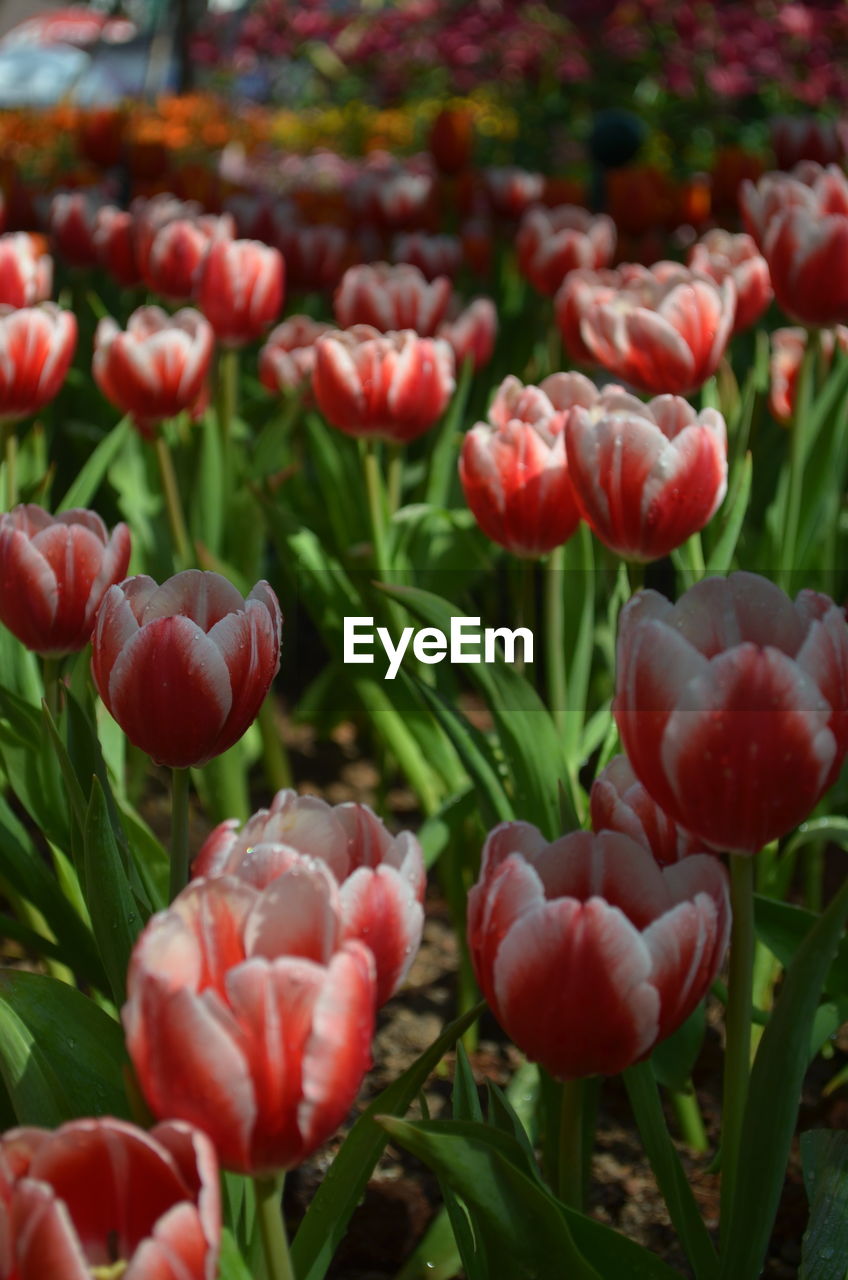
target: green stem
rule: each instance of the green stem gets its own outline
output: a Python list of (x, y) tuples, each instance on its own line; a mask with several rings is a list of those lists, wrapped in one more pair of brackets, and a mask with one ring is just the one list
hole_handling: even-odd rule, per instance
[(17, 444), (16, 423), (5, 423), (3, 430), (6, 511), (10, 511), (18, 502), (17, 476)]
[(171, 853), (170, 900), (174, 899), (181, 890), (188, 884), (189, 876), (189, 798), (190, 774), (188, 769), (174, 768), (172, 772), (172, 830)]
[(268, 784), (274, 792), (293, 787), (293, 777), (290, 759), (280, 729), (275, 720), (273, 698), (266, 698), (258, 714), (257, 721), (262, 741), (264, 770)]
[(220, 348), (217, 356), (216, 377), (216, 410), (221, 442), (221, 450), (226, 476), (231, 477), (230, 461), (232, 430), (238, 410), (239, 368), (239, 353), (237, 349)]
[(55, 721), (59, 713), (60, 701), (60, 681), (63, 662), (62, 658), (43, 657), (43, 666), (44, 697), (46, 706), (51, 718)]
[(166, 509), (176, 560), (180, 569), (185, 569), (191, 566), (194, 558), (189, 537), (170, 450), (164, 432), (160, 430), (156, 438), (155, 446)]
[(629, 587), (629, 592), (631, 597), (644, 586), (645, 572), (645, 563), (630, 561), (626, 563), (627, 578)]
[(809, 332), (806, 349), (798, 377), (795, 405), (790, 432), (789, 478), (778, 569), (779, 573), (778, 583), (787, 591), (791, 591), (792, 579), (795, 564), (807, 446), (807, 428), (815, 388), (816, 366), (820, 347), (819, 330)]
[(282, 1198), (284, 1175), (262, 1177), (254, 1177), (258, 1220), (265, 1260), (268, 1280), (295, 1280), (295, 1274), (290, 1254), (282, 1208)]
[(563, 733), (567, 720), (567, 707), (568, 685), (566, 663), (564, 579), (564, 547), (557, 547), (550, 555), (545, 566), (545, 643), (549, 708), (558, 729)]
[(721, 1227), (724, 1233), (728, 1229), (740, 1150), (742, 1124), (747, 1096), (750, 1070), (754, 954), (754, 886), (755, 860), (750, 854), (730, 854), (732, 927), (729, 969), (722, 1121)]
[(684, 1090), (670, 1090), (670, 1097), (683, 1139), (689, 1148), (701, 1154), (708, 1152), (709, 1145), (696, 1093), (690, 1080)]
[(665, 1200), (672, 1222), (694, 1271), (697, 1280), (709, 1280), (717, 1274), (718, 1262), (708, 1231), (696, 1205), (692, 1191), (667, 1127), (652, 1066), (647, 1060), (632, 1066), (623, 1073), (623, 1079), (644, 1146), (660, 1190)]
[(562, 1083), (559, 1132), (559, 1151), (557, 1184), (558, 1196), (563, 1203), (578, 1210), (583, 1210), (583, 1145), (582, 1138), (584, 1081), (579, 1079)]
[(365, 441), (363, 456), (363, 468), (369, 512), (372, 538), (374, 565), (377, 575), (381, 576), (389, 568), (386, 538), (386, 509), (377, 442), (371, 438)]
[(396, 444), (390, 444), (387, 448), (388, 455), (387, 478), (388, 511), (391, 518), (401, 507), (403, 489), (403, 465), (404, 457), (402, 447)]

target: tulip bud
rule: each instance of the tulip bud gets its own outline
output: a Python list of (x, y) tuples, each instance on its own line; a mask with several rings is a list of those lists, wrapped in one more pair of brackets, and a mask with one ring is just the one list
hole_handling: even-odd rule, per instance
[(608, 267), (612, 261), (616, 244), (616, 230), (612, 219), (605, 214), (593, 215), (578, 206), (562, 205), (551, 209), (532, 207), (524, 214), (516, 238), (516, 246), (519, 268), (536, 289), (546, 295), (554, 295), (569, 271), (581, 268), (596, 269)]
[(16, 421), (35, 413), (57, 395), (64, 381), (74, 353), (77, 337), (77, 321), (72, 312), (62, 310), (50, 301), (35, 306), (16, 309), (0, 305), (0, 421)]
[(0, 236), (0, 305), (16, 308), (28, 307), (48, 299), (52, 289), (53, 273), (53, 259), (47, 254), (39, 254), (31, 236), (22, 232)]
[(283, 305), (285, 276), (283, 258), (279, 251), (258, 241), (216, 239), (210, 247), (199, 274), (196, 294), (199, 306), (211, 324), (219, 341), (227, 346), (238, 347), (259, 337), (278, 317)]
[(421, 337), (431, 337), (445, 318), (452, 293), (450, 280), (441, 276), (429, 282), (418, 268), (408, 264), (390, 265), (385, 262), (351, 267), (345, 273), (334, 297), (334, 312), (339, 325), (345, 327), (369, 325), (382, 332), (411, 329)]

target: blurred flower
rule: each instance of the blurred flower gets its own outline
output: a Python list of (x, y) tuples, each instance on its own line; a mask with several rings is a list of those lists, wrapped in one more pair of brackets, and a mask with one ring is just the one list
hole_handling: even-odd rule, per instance
[(113, 206), (104, 206), (98, 211), (93, 235), (93, 239), (99, 262), (119, 284), (125, 287), (134, 287), (140, 283), (141, 277), (136, 254), (136, 238), (134, 221), (131, 213)]
[(123, 1016), (128, 1049), (146, 1100), (155, 1115), (176, 1116), (197, 1126), (211, 1138), (224, 1169), (255, 1175), (297, 1166), (338, 1128), (354, 1101), (370, 1059), (375, 1007), (374, 960), (360, 941), (342, 943), (338, 885), (325, 864), (303, 856), (262, 890), (232, 876), (196, 880), (146, 926), (133, 951)]
[(239, 347), (259, 337), (278, 317), (283, 305), (285, 281), (284, 261), (278, 250), (253, 240), (233, 240), (216, 238), (212, 242), (199, 270), (196, 288), (197, 302), (212, 326), (219, 342), (228, 347)]
[(305, 856), (325, 862), (338, 884), (341, 916), (340, 941), (359, 939), (371, 950), (376, 963), (378, 1005), (385, 1003), (401, 986), (421, 943), (426, 876), (420, 844), (410, 831), (392, 837), (380, 819), (365, 805), (348, 803), (331, 806), (319, 798), (284, 790), (276, 794), (269, 809), (258, 810), (240, 830), (237, 819), (219, 824), (202, 846), (193, 865), (194, 876), (234, 875), (261, 890)]
[(74, 353), (77, 337), (77, 323), (73, 312), (62, 310), (50, 301), (33, 307), (13, 308), (0, 305), (0, 422), (16, 421), (35, 413), (57, 395), (64, 381)]
[(154, 235), (147, 255), (139, 254), (139, 264), (144, 280), (148, 287), (170, 301), (186, 301), (194, 296), (201, 267), (213, 242), (220, 243), (231, 238), (232, 220), (206, 216), (192, 219), (179, 218), (166, 222)]
[(453, 306), (449, 307), (448, 318), (442, 321), (437, 330), (437, 337), (447, 341), (453, 351), (457, 368), (461, 368), (466, 359), (470, 359), (475, 372), (486, 366), (493, 355), (498, 329), (497, 311), (491, 299), (480, 297), (474, 299), (462, 310), (457, 309), (455, 315), (450, 315), (454, 310)]
[(98, 193), (88, 191), (58, 192), (52, 197), (48, 217), (48, 228), (52, 241), (61, 257), (73, 267), (90, 267), (97, 264), (97, 253), (93, 238), (98, 211), (105, 201)]
[(209, 371), (214, 347), (214, 335), (208, 322), (196, 309), (184, 308), (171, 315), (157, 306), (140, 307), (130, 315), (124, 332), (113, 318), (105, 317), (99, 322), (95, 335), (92, 369), (95, 381), (105, 396), (123, 412), (131, 414), (136, 427), (149, 439), (161, 422), (185, 410), (192, 410), (202, 396)]
[(545, 179), (542, 174), (531, 172), (516, 166), (488, 167), (483, 173), (485, 188), (493, 212), (502, 217), (510, 219), (518, 219), (530, 205), (541, 200), (545, 189)]
[(730, 932), (727, 874), (716, 857), (695, 854), (663, 869), (642, 845), (617, 832), (574, 832), (549, 845), (537, 829), (525, 822), (506, 822), (495, 828), (486, 839), (479, 879), (468, 895), (468, 936), (477, 980), (498, 1021), (520, 1049), (559, 1080), (616, 1074), (648, 1056), (656, 1044), (678, 1028), (705, 996), (721, 965)]
[[(808, 331), (800, 326), (774, 330), (771, 335), (769, 409), (776, 420), (784, 425), (790, 422), (794, 412), (797, 381), (807, 344)], [(833, 330), (821, 329), (818, 334), (820, 352), (826, 368), (830, 368), (836, 349), (848, 353), (848, 327), (840, 325)]]
[(536, 289), (547, 295), (554, 295), (569, 271), (579, 268), (597, 269), (609, 266), (615, 253), (616, 237), (615, 223), (604, 214), (592, 215), (587, 210), (571, 205), (562, 205), (552, 209), (534, 207), (526, 210), (519, 227), (516, 243), (519, 268)]
[(693, 853), (703, 852), (703, 843), (683, 830), (656, 804), (636, 777), (626, 755), (620, 754), (613, 757), (592, 784), (589, 800), (592, 830), (597, 833), (606, 830), (619, 832), (630, 837), (649, 851), (660, 867), (670, 865)]
[(334, 331), (334, 325), (317, 321), (306, 315), (293, 315), (274, 328), (269, 334), (259, 353), (259, 376), (262, 383), (269, 391), (276, 392), (302, 388), (309, 385), (315, 363), (315, 343), (323, 334)]
[(428, 147), (440, 171), (449, 176), (454, 176), (470, 166), (474, 140), (474, 124), (472, 112), (466, 108), (449, 106), (442, 109), (435, 118), (430, 128), (428, 139)]
[(53, 1131), (32, 1127), (12, 1129), (0, 1137), (0, 1202), (4, 1226), (0, 1270), (10, 1280), (81, 1280), (85, 1277), (149, 1277), (158, 1280), (214, 1280), (222, 1231), (217, 1159), (209, 1139), (188, 1125), (172, 1119), (146, 1131), (117, 1118), (71, 1120)]
[(463, 251), (461, 241), (454, 235), (429, 235), (422, 232), (410, 232), (395, 235), (392, 245), (392, 257), (396, 264), (404, 263), (417, 267), (429, 282), (440, 276), (454, 277), (462, 264)]
[(289, 289), (303, 291), (326, 291), (336, 287), (347, 269), (359, 256), (356, 245), (349, 232), (342, 227), (328, 224), (304, 226), (293, 223), (284, 226), (278, 219), (276, 224), (275, 241), (284, 258)]
[(841, 610), (824, 595), (802, 590), (793, 604), (770, 580), (738, 571), (727, 579), (709, 578), (692, 587), (674, 606), (654, 591), (639, 592), (622, 611), (619, 628), (614, 712), (623, 747), (640, 782), (675, 822), (718, 849), (752, 853), (796, 827), (809, 813), (835, 779), (848, 748), (848, 625)]
[(92, 643), (92, 672), (103, 703), (134, 745), (151, 755), (157, 763), (178, 768), (200, 765), (231, 747), (255, 719), (279, 667), (281, 616), (276, 596), (266, 582), (260, 580), (245, 600), (227, 580), (216, 573), (187, 570), (158, 586), (152, 578), (140, 574), (108, 589), (98, 613)]
[(739, 332), (752, 326), (761, 318), (773, 297), (768, 265), (758, 250), (753, 238), (743, 233), (735, 235), (718, 228), (712, 228), (690, 250), (687, 260), (690, 269), (702, 275), (708, 276), (719, 284), (727, 277), (732, 278), (736, 287), (737, 300), (733, 333)]
[(777, 302), (789, 316), (807, 325), (828, 326), (848, 321), (848, 181), (842, 178), (846, 210), (830, 213), (818, 202), (794, 206), (772, 218), (767, 227), (762, 246), (763, 254), (768, 263)]
[(452, 293), (451, 281), (443, 276), (429, 282), (418, 268), (407, 264), (393, 265), (381, 262), (350, 267), (345, 273), (335, 293), (333, 304), (335, 317), (340, 326), (369, 325), (381, 332), (410, 329), (422, 337), (432, 337), (445, 317)]
[(778, 170), (789, 171), (801, 161), (813, 161), (823, 166), (838, 163), (845, 157), (836, 122), (814, 116), (777, 116), (770, 121), (771, 144)]
[(53, 276), (53, 259), (46, 253), (39, 254), (33, 238), (25, 232), (0, 235), (0, 305), (16, 308), (27, 307), (48, 299), (52, 290)]

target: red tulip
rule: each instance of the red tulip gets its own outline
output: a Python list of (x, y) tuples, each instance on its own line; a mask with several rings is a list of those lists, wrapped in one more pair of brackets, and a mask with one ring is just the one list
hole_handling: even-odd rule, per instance
[(823, 165), (838, 164), (844, 157), (844, 149), (835, 122), (814, 116), (777, 116), (770, 121), (771, 143), (778, 169), (786, 171), (803, 161), (811, 161)]
[(345, 271), (359, 255), (350, 233), (342, 227), (326, 224), (303, 226), (290, 222), (283, 224), (278, 217), (276, 224), (275, 244), (283, 254), (288, 285), (291, 290), (312, 291), (327, 291), (337, 286)]
[(77, 323), (73, 312), (62, 310), (50, 301), (33, 307), (15, 308), (0, 305), (0, 421), (16, 421), (35, 413), (57, 395), (64, 381), (74, 353), (77, 337)]
[(98, 211), (93, 237), (100, 264), (108, 271), (119, 284), (125, 287), (134, 287), (140, 283), (141, 278), (136, 249), (136, 231), (133, 216), (129, 211), (122, 210), (114, 206), (105, 206)]
[(408, 264), (390, 265), (385, 262), (351, 267), (345, 273), (334, 297), (334, 312), (339, 325), (347, 328), (356, 325), (369, 325), (381, 332), (411, 329), (421, 337), (432, 337), (445, 317), (452, 292), (451, 282), (444, 276), (428, 282), (422, 272)]
[(412, 330), (382, 334), (368, 325), (357, 325), (348, 330), (323, 335), (316, 343), (313, 389), (320, 410), (332, 425), (352, 436), (373, 437), (406, 443), (430, 429), (442, 414), (455, 388), (453, 355), (450, 346), (441, 339), (422, 338)]
[(597, 389), (580, 374), (554, 374), (537, 387), (524, 385), (511, 375), (501, 385), (489, 409), (489, 424), (477, 423), (464, 439), (459, 465), (460, 477), (467, 503), (484, 534), (518, 556), (538, 557), (565, 543), (575, 531), (580, 519), (568, 471), (563, 426), (572, 405), (595, 403)]
[(794, 604), (769, 580), (749, 573), (734, 573), (728, 579), (708, 578), (691, 589), (674, 606), (653, 591), (639, 592), (623, 610), (620, 623), (614, 711), (622, 743), (635, 773), (652, 797), (678, 824), (716, 848), (753, 853), (802, 822), (835, 779), (848, 748), (848, 628), (841, 610), (824, 595), (802, 590)]
[(47, 254), (39, 254), (31, 236), (24, 232), (0, 235), (0, 305), (16, 308), (27, 307), (48, 299), (52, 289), (53, 273), (53, 259)]
[(617, 554), (632, 561), (649, 561), (666, 555), (707, 524), (725, 496), (727, 476), (727, 442), (724, 418), (715, 409), (705, 409), (698, 415), (686, 400), (676, 396), (659, 396), (646, 404), (616, 388), (606, 388), (591, 408), (574, 407), (564, 426), (567, 462), (577, 506), (600, 540)]
[(283, 305), (285, 276), (283, 259), (279, 251), (258, 241), (214, 239), (199, 271), (196, 295), (200, 307), (211, 324), (219, 341), (226, 346), (239, 347), (261, 336), (277, 319)]
[(93, 237), (98, 211), (105, 201), (98, 193), (87, 191), (58, 192), (52, 199), (48, 217), (49, 232), (59, 254), (73, 267), (90, 267), (97, 264), (98, 256)]
[(318, 338), (326, 333), (334, 331), (334, 326), (325, 322), (316, 321), (307, 315), (293, 315), (274, 328), (269, 335), (259, 353), (259, 377), (263, 385), (272, 392), (300, 388), (309, 384), (315, 364), (315, 344)]
[(203, 264), (212, 243), (224, 241), (231, 231), (232, 223), (230, 219), (206, 216), (189, 219), (177, 219), (166, 222), (155, 234), (146, 257), (139, 254), (140, 266), (146, 285), (170, 301), (186, 301), (194, 296)]
[(690, 250), (687, 261), (690, 269), (713, 279), (719, 284), (726, 278), (732, 278), (736, 287), (737, 301), (733, 333), (739, 332), (751, 327), (761, 318), (773, 296), (768, 265), (751, 237), (745, 234), (734, 235), (719, 228), (712, 228)]
[(484, 848), (480, 877), (468, 897), (468, 936), (476, 977), (498, 1021), (520, 1049), (559, 1080), (614, 1074), (647, 1057), (658, 1042), (672, 1033), (702, 1000), (720, 967), (728, 941), (729, 909), (726, 871), (715, 857), (697, 854), (662, 869), (644, 847), (618, 832), (575, 832), (549, 845), (530, 823), (505, 823), (491, 831)]
[(159, 307), (150, 306), (137, 309), (128, 319), (126, 332), (109, 316), (99, 322), (95, 335), (95, 348), (92, 367), (95, 380), (105, 396), (125, 413), (132, 414), (135, 424), (144, 435), (150, 437), (161, 422), (185, 410), (192, 410), (203, 393), (214, 349), (214, 336), (210, 325), (198, 311), (185, 307), (171, 316)]
[(317, 798), (283, 790), (276, 794), (269, 809), (261, 809), (240, 829), (237, 821), (222, 822), (208, 837), (192, 866), (194, 876), (235, 875), (261, 890), (305, 856), (326, 863), (340, 887), (341, 941), (359, 939), (372, 951), (376, 965), (378, 1006), (390, 998), (401, 987), (421, 943), (426, 876), (420, 844), (409, 831), (392, 837), (380, 819), (365, 805), (348, 803), (332, 806)]
[(126, 524), (117, 524), (111, 536), (99, 515), (89, 510), (71, 509), (55, 517), (36, 505), (20, 505), (0, 516), (0, 620), (26, 647), (46, 656), (56, 656), (83, 649), (90, 639), (96, 612), (107, 589), (125, 577), (130, 557), (130, 535)]
[(536, 289), (547, 295), (555, 294), (568, 272), (580, 268), (596, 269), (608, 267), (613, 259), (616, 243), (616, 229), (612, 219), (603, 214), (595, 215), (575, 205), (561, 205), (552, 209), (539, 206), (528, 209), (521, 221), (516, 240), (516, 246), (519, 268)]
[(452, 280), (462, 265), (463, 250), (461, 242), (458, 237), (451, 235), (433, 235), (420, 232), (414, 232), (395, 235), (392, 246), (392, 256), (395, 264), (407, 264), (416, 267), (429, 282), (442, 275)]
[(649, 851), (660, 866), (667, 866), (693, 853), (704, 851), (703, 844), (680, 827), (656, 804), (636, 777), (626, 756), (621, 754), (613, 757), (603, 771), (595, 778), (590, 791), (590, 813), (592, 829), (597, 833), (606, 830), (619, 832), (633, 839)]
[(486, 366), (493, 356), (498, 328), (497, 310), (491, 299), (480, 297), (474, 299), (462, 310), (453, 316), (449, 315), (438, 327), (437, 336), (447, 341), (453, 351), (456, 367), (460, 368), (466, 359), (470, 359), (475, 372)]
[(763, 253), (769, 265), (776, 300), (787, 315), (807, 325), (828, 326), (848, 322), (848, 213), (824, 214), (821, 209), (796, 206), (772, 219), (767, 229), (763, 243)]
[(441, 110), (433, 121), (428, 138), (428, 148), (440, 171), (448, 176), (454, 176), (469, 166), (472, 156), (474, 137), (474, 121), (472, 113), (467, 109), (455, 107), (446, 107)]
[(529, 206), (541, 200), (545, 189), (545, 179), (542, 174), (528, 171), (516, 166), (489, 167), (483, 174), (486, 192), (493, 212), (504, 218), (513, 219), (519, 218)]
[(279, 667), (281, 616), (276, 596), (266, 582), (260, 581), (245, 600), (227, 580), (215, 573), (189, 570), (173, 576), (160, 586), (143, 574), (108, 589), (98, 613), (93, 637), (92, 672), (102, 700), (133, 744), (150, 754), (157, 763), (174, 767), (200, 765), (235, 744), (255, 718)]
[[(794, 413), (797, 381), (807, 344), (808, 331), (800, 327), (789, 327), (774, 330), (771, 335), (769, 409), (777, 421), (784, 425), (790, 422)], [(848, 327), (839, 325), (831, 330), (824, 329), (819, 331), (820, 352), (826, 369), (831, 366), (836, 349), (848, 354)]]
[(398, 169), (375, 177), (370, 188), (368, 202), (370, 212), (378, 226), (390, 230), (420, 228), (426, 226), (432, 219), (435, 194), (435, 179), (431, 172), (413, 172), (408, 169)]
[(769, 172), (762, 175), (757, 182), (746, 180), (741, 184), (739, 192), (739, 205), (745, 227), (762, 251), (770, 228), (781, 217), (793, 209), (803, 209), (826, 216), (848, 214), (848, 182), (840, 169), (833, 164), (825, 168), (813, 162), (803, 162), (796, 165), (791, 174)]
[(170, 193), (160, 193), (150, 198), (139, 197), (133, 200), (129, 211), (132, 217), (135, 237), (136, 255), (142, 277), (146, 277), (151, 248), (156, 235), (165, 225), (176, 220), (195, 222), (202, 213), (200, 205), (193, 201), (183, 201)]
[(178, 1121), (168, 1120), (147, 1132), (119, 1119), (106, 1118), (72, 1120), (53, 1131), (32, 1127), (9, 1130), (0, 1140), (0, 1212), (3, 1221), (0, 1268), (3, 1280), (87, 1280), (125, 1275), (133, 1280), (215, 1280), (221, 1233), (220, 1195), (215, 1151), (205, 1135)]
[(340, 944), (341, 925), (336, 884), (326, 865), (304, 857), (261, 890), (230, 876), (196, 880), (147, 924), (132, 954), (123, 1017), (128, 1049), (147, 1103), (155, 1115), (175, 1116), (197, 1126), (211, 1138), (224, 1168), (254, 1175), (291, 1167), (301, 1162), (336, 1130), (352, 1105), (370, 1061), (375, 1009), (374, 961), (369, 950), (356, 940)]

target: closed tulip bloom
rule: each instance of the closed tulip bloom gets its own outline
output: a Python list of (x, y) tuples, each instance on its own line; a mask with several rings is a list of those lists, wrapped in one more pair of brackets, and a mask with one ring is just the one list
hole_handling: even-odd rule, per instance
[(181, 218), (166, 222), (154, 235), (146, 259), (140, 255), (140, 265), (145, 282), (149, 288), (171, 301), (184, 302), (194, 297), (201, 267), (214, 238), (224, 239), (231, 225), (230, 219), (225, 225), (220, 219), (206, 216), (189, 219)]
[(442, 275), (452, 280), (462, 264), (463, 252), (461, 240), (456, 236), (443, 234), (432, 235), (421, 232), (398, 234), (392, 243), (392, 256), (395, 264), (408, 264), (418, 268), (429, 282)]
[(606, 388), (591, 408), (576, 407), (568, 416), (564, 434), (569, 472), (579, 512), (604, 544), (627, 560), (651, 561), (667, 554), (708, 523), (725, 496), (727, 480), (727, 442), (724, 418), (712, 408), (697, 414), (687, 401), (677, 396), (658, 396), (646, 404), (616, 388)]
[(110, 535), (102, 519), (95, 512), (73, 508), (55, 517), (34, 504), (16, 506), (12, 511), (0, 514), (0, 621), (28, 648), (44, 656), (57, 656), (80, 650), (89, 642), (97, 610), (107, 589), (125, 577), (130, 558), (130, 533), (125, 523), (118, 524)]
[(316, 321), (307, 315), (293, 315), (271, 330), (259, 354), (259, 377), (264, 387), (273, 392), (300, 388), (309, 385), (315, 362), (315, 343), (323, 334), (334, 331), (334, 326), (325, 322)]
[(134, 287), (140, 283), (141, 277), (136, 248), (136, 231), (133, 215), (128, 211), (112, 206), (105, 206), (98, 212), (94, 232), (94, 241), (100, 263), (119, 284), (125, 287)]
[(278, 221), (276, 225), (275, 243), (284, 256), (287, 283), (290, 290), (311, 291), (326, 291), (336, 288), (345, 271), (359, 256), (355, 243), (349, 231), (342, 227), (328, 224), (303, 226), (290, 222), (282, 224)]
[(453, 351), (455, 362), (458, 368), (469, 358), (475, 372), (486, 366), (493, 356), (498, 329), (498, 319), (494, 301), (485, 297), (479, 297), (472, 300), (466, 307), (442, 322), (437, 331), (437, 336), (447, 341)]
[(143, 1280), (215, 1280), (222, 1231), (218, 1167), (213, 1146), (204, 1134), (174, 1119), (146, 1131), (117, 1118), (74, 1119), (53, 1131), (32, 1127), (9, 1130), (0, 1139), (0, 1274), (4, 1280), (91, 1280), (91, 1276)]
[(691, 249), (688, 258), (689, 268), (720, 283), (727, 277), (732, 278), (736, 287), (737, 301), (733, 333), (740, 332), (756, 324), (767, 308), (773, 295), (768, 265), (751, 237), (743, 233), (734, 235), (719, 228), (712, 228)]
[(446, 316), (452, 292), (451, 281), (443, 276), (429, 282), (418, 268), (407, 264), (376, 263), (351, 267), (346, 271), (334, 296), (334, 314), (340, 326), (369, 325), (381, 332), (412, 329), (421, 337), (432, 337)]
[(767, 230), (763, 245), (763, 253), (768, 263), (777, 302), (789, 317), (811, 326), (829, 326), (848, 322), (848, 213), (823, 214), (821, 210), (797, 206), (773, 219)]
[(598, 833), (604, 830), (616, 831), (628, 836), (648, 850), (660, 866), (667, 866), (693, 853), (704, 852), (703, 843), (680, 827), (657, 805), (637, 778), (626, 756), (622, 754), (613, 757), (592, 784), (589, 799), (592, 830)]
[(717, 858), (697, 854), (662, 869), (642, 845), (617, 832), (575, 832), (549, 844), (530, 823), (507, 822), (492, 830), (485, 844), (479, 880), (468, 896), (468, 937), (475, 972), (483, 992), (501, 1026), (520, 1049), (558, 1079), (576, 1079), (597, 1074), (614, 1075), (648, 1056), (656, 1044), (676, 1030), (706, 994), (720, 967), (728, 942), (729, 918), (727, 875)]
[(791, 174), (779, 172), (766, 172), (755, 182), (748, 180), (742, 182), (739, 189), (739, 206), (745, 228), (763, 252), (769, 228), (791, 209), (799, 209), (828, 216), (848, 214), (848, 182), (843, 172), (835, 165), (825, 167), (813, 162), (802, 162), (795, 166)]
[(138, 197), (132, 201), (129, 211), (132, 217), (135, 237), (136, 254), (142, 276), (146, 276), (151, 248), (156, 235), (168, 223), (178, 220), (194, 222), (202, 215), (201, 205), (193, 201), (183, 201), (170, 193), (160, 193), (150, 198)]
[(77, 323), (73, 312), (62, 310), (50, 301), (33, 307), (15, 308), (0, 305), (0, 421), (17, 421), (35, 413), (57, 395), (64, 381), (75, 350), (77, 338)]
[(269, 809), (258, 810), (240, 830), (237, 820), (222, 823), (209, 835), (192, 866), (194, 876), (234, 875), (262, 890), (305, 855), (326, 863), (339, 886), (342, 942), (359, 938), (373, 953), (376, 965), (378, 1005), (389, 999), (401, 986), (419, 948), (423, 926), (423, 905), (426, 877), (420, 844), (410, 831), (392, 837), (380, 819), (365, 805), (348, 803), (332, 806), (317, 798), (283, 790), (276, 794)]
[(24, 232), (0, 235), (0, 305), (16, 308), (27, 307), (48, 299), (52, 289), (53, 273), (53, 259), (47, 254), (38, 254), (33, 238)]
[[(790, 422), (794, 412), (798, 377), (805, 352), (808, 338), (808, 331), (801, 327), (789, 327), (774, 330), (771, 335), (769, 409), (777, 421), (784, 425)], [(819, 349), (825, 368), (831, 367), (836, 349), (848, 354), (848, 327), (839, 325), (831, 330), (824, 329), (819, 331)]]
[(332, 425), (350, 435), (405, 443), (421, 435), (434, 425), (443, 412), (455, 388), (453, 355), (450, 346), (441, 339), (422, 338), (412, 330), (383, 334), (364, 324), (322, 337), (316, 343), (312, 386), (319, 408)]
[(844, 158), (844, 150), (836, 122), (815, 116), (784, 116), (774, 117), (770, 122), (771, 143), (778, 169), (787, 171), (803, 161), (813, 161), (823, 166), (837, 163)]
[(528, 171), (517, 166), (504, 166), (487, 168), (483, 174), (486, 193), (494, 213), (508, 219), (519, 219), (529, 206), (541, 200), (545, 189), (545, 179), (542, 174)]
[(342, 943), (337, 885), (325, 864), (303, 857), (262, 890), (231, 876), (195, 880), (162, 912), (152, 918), (136, 943), (130, 965), (123, 1019), (129, 1053), (147, 1103), (155, 1115), (176, 1117), (197, 1126), (211, 1138), (224, 1169), (259, 1176), (297, 1165), (336, 1131), (353, 1103), (368, 1067), (375, 1012), (374, 960), (369, 950), (357, 941)]
[(616, 230), (612, 219), (604, 214), (593, 215), (578, 206), (560, 205), (550, 210), (541, 206), (528, 209), (521, 221), (516, 240), (516, 246), (519, 268), (535, 288), (545, 295), (554, 295), (569, 271), (581, 268), (596, 269), (608, 267), (612, 261), (616, 245)]
[(196, 293), (198, 304), (214, 330), (217, 338), (224, 346), (239, 347), (261, 336), (277, 319), (283, 305), (285, 275), (283, 258), (279, 251), (258, 241), (216, 239), (210, 246), (199, 274)]
[(129, 318), (126, 331), (122, 331), (111, 317), (105, 317), (99, 322), (95, 335), (95, 348), (92, 367), (94, 378), (103, 394), (122, 411), (131, 415), (142, 434), (150, 437), (161, 422), (185, 410), (192, 410), (204, 391), (214, 349), (214, 335), (208, 321), (196, 310), (185, 307), (171, 316), (158, 306), (138, 308)]
[(98, 193), (87, 191), (58, 192), (52, 199), (48, 216), (49, 233), (57, 251), (64, 260), (74, 267), (90, 267), (97, 264), (98, 256), (94, 240), (94, 232), (99, 209), (105, 202)]
[(279, 667), (281, 616), (276, 596), (266, 582), (260, 581), (245, 600), (227, 580), (216, 573), (188, 570), (174, 576), (161, 585), (141, 574), (108, 589), (98, 613), (93, 637), (92, 672), (103, 703), (134, 745), (147, 752), (158, 763), (176, 768), (202, 764), (231, 747), (255, 719)]
[(841, 610), (824, 595), (802, 590), (794, 603), (768, 579), (740, 571), (727, 579), (709, 578), (687, 591), (674, 606), (652, 590), (638, 593), (621, 612), (614, 711), (621, 739), (634, 771), (653, 799), (680, 825), (717, 849), (754, 853), (770, 841), (786, 834), (807, 816), (836, 777), (848, 747), (848, 626)]

